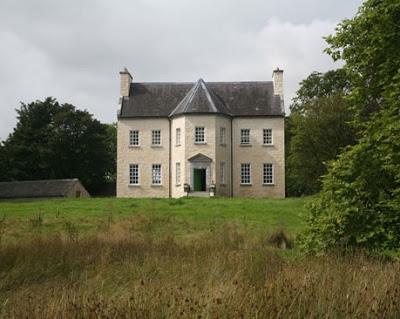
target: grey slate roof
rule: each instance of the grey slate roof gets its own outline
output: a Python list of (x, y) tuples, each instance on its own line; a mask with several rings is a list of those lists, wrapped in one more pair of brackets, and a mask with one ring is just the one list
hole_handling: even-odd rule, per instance
[(176, 83), (132, 83), (130, 89), (129, 97), (123, 97), (119, 118), (146, 117), (165, 117), (176, 116), (181, 114), (194, 113), (198, 114), (209, 113), (224, 114), (230, 116), (282, 116), (285, 114), (281, 108), (280, 96), (273, 94), (273, 81), (246, 82), (205, 82), (201, 79), (194, 83), (190, 82)]
[(67, 194), (76, 183), (80, 183), (78, 179), (61, 179), (57, 180), (46, 180), (24, 181), (0, 182), (0, 198), (8, 199), (17, 198), (40, 198), (63, 197), (67, 195)]

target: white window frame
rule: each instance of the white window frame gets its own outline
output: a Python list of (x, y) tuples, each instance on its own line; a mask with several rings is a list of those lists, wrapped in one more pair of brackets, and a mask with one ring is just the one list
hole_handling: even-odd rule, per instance
[[(267, 129), (263, 129), (263, 145), (273, 145), (273, 130), (270, 128), (265, 128)], [(269, 131), (269, 135), (268, 133)]]
[(176, 146), (180, 146), (181, 144), (181, 128), (176, 128)]
[(225, 166), (226, 166), (225, 162), (221, 162), (220, 165), (220, 184), (225, 184)]
[(220, 145), (224, 146), (225, 144), (226, 146), (226, 129), (225, 127), (221, 127), (220, 130)]
[[(162, 165), (160, 164), (152, 164), (151, 178), (152, 178), (151, 184), (154, 186), (157, 186), (162, 185)], [(158, 170), (158, 175), (157, 172), (157, 168)]]
[(240, 144), (243, 145), (251, 145), (251, 130), (249, 129), (241, 129), (240, 132)]
[[(205, 127), (201, 126), (196, 126), (195, 129), (195, 144), (205, 144), (206, 142), (206, 131)], [(202, 140), (197, 138), (202, 137)]]
[(176, 184), (177, 186), (181, 184), (181, 166), (180, 162), (176, 162)]
[(128, 170), (129, 178), (129, 185), (132, 186), (138, 186), (140, 181), (139, 179), (140, 177), (140, 173), (139, 164), (129, 164), (129, 172)]
[(264, 163), (263, 166), (263, 185), (274, 185), (274, 165), (271, 163)]
[(161, 146), (161, 130), (159, 129), (155, 129), (157, 130), (152, 130), (151, 141), (151, 145), (154, 146)]
[(130, 130), (129, 133), (129, 146), (132, 147), (138, 147), (140, 144), (140, 135), (139, 130)]
[[(251, 185), (251, 164), (249, 163), (241, 163), (240, 178), (240, 184), (243, 185)], [(245, 174), (247, 175), (244, 175)]]

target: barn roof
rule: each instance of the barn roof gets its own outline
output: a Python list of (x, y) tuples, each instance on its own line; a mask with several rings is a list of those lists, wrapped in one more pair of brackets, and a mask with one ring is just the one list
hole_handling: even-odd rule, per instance
[(206, 114), (210, 113), (215, 114), (224, 114), (228, 116), (284, 116), (284, 111), (281, 107), (280, 97), (274, 94), (273, 81), (235, 82), (206, 82), (201, 79), (196, 82), (170, 83), (131, 83), (129, 96), (122, 99), (122, 104), (119, 118), (148, 117), (170, 117), (189, 113)]
[(8, 199), (19, 198), (41, 198), (62, 197), (66, 196), (71, 189), (77, 183), (81, 182), (77, 179), (59, 179), (57, 180), (45, 180), (23, 181), (4, 182), (0, 182), (0, 198)]

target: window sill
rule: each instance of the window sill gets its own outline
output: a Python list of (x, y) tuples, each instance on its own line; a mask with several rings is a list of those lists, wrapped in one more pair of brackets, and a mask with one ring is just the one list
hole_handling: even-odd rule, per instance
[(226, 183), (220, 183), (220, 186), (225, 187), (226, 187)]
[(162, 148), (162, 145), (151, 145), (151, 148)]
[(160, 184), (151, 184), (151, 187), (161, 187), (164, 185)]
[(272, 147), (275, 145), (273, 144), (262, 144), (263, 147)]
[(225, 147), (228, 145), (224, 143), (225, 144), (220, 144), (220, 146)]
[(263, 184), (263, 186), (268, 186), (266, 187), (271, 186), (275, 186), (275, 184), (273, 183), (269, 184)]
[(247, 184), (241, 183), (240, 186), (252, 186), (251, 182), (250, 184)]
[(128, 187), (140, 187), (140, 184), (128, 184)]
[(177, 184), (175, 184), (176, 187), (180, 187), (181, 185), (181, 183)]
[(195, 145), (205, 145), (208, 143), (206, 142), (194, 142)]
[(240, 147), (250, 147), (253, 145), (251, 144), (240, 144)]
[(177, 144), (174, 146), (178, 147), (182, 145), (181, 144)]
[(132, 149), (136, 148), (140, 148), (142, 146), (138, 145), (129, 145), (129, 148), (134, 148)]

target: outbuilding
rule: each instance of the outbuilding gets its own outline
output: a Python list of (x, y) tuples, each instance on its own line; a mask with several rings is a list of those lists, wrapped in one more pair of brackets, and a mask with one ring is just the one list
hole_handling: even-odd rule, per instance
[(20, 181), (4, 182), (0, 182), (0, 199), (29, 199), (52, 198), (74, 198), (89, 197), (91, 196), (79, 180), (75, 178), (76, 179), (64, 179), (42, 180)]

